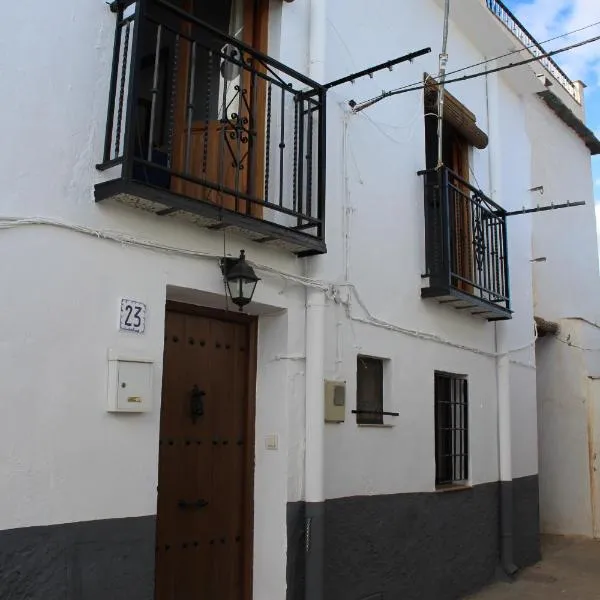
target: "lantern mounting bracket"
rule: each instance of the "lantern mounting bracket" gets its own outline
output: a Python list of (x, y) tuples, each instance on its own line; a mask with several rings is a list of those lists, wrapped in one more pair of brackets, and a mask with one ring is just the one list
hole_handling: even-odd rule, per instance
[(232, 257), (222, 257), (220, 260), (220, 266), (222, 274), (226, 276), (229, 271), (238, 263), (239, 259)]

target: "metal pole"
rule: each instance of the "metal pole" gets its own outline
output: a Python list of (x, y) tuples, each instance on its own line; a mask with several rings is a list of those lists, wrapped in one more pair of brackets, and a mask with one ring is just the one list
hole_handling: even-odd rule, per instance
[(450, 0), (445, 0), (444, 19), (442, 50), (439, 59), (438, 92), (438, 168), (442, 166), (443, 162), (443, 125), (444, 103), (445, 83), (447, 62), (448, 60), (447, 49), (449, 22)]

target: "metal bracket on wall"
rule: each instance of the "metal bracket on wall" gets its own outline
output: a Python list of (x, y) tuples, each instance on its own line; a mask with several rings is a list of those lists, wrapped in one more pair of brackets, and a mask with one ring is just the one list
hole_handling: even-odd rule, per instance
[(576, 207), (585, 205), (587, 203), (584, 201), (577, 202), (569, 202), (562, 204), (552, 204), (544, 206), (537, 205), (535, 208), (527, 209), (524, 206), (522, 210), (513, 211), (505, 213), (505, 216), (515, 216), (523, 214), (527, 214), (555, 210), (559, 209)]
[(377, 411), (363, 410), (351, 410), (352, 414), (367, 414), (376, 415), (391, 416), (396, 417), (400, 416), (400, 414), (396, 412)]
[(354, 83), (355, 80), (366, 76), (372, 77), (374, 73), (386, 69), (393, 70), (393, 66), (406, 62), (411, 62), (415, 59), (431, 52), (431, 48), (429, 47), (405, 55), (400, 57), (377, 65), (368, 69), (363, 70), (325, 84), (323, 87), (328, 90), (334, 87), (347, 83)]

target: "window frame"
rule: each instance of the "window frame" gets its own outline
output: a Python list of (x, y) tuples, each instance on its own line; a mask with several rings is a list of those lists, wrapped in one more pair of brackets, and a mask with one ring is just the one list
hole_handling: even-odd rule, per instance
[[(471, 461), (470, 440), (470, 412), (468, 376), (444, 371), (434, 371), (434, 423), (435, 445), (435, 483), (436, 489), (443, 489), (470, 486)], [(448, 411), (443, 411), (441, 406), (448, 403)], [(447, 384), (447, 389), (442, 392), (442, 384)], [(444, 464), (440, 461), (443, 457), (448, 464)]]
[[(356, 417), (356, 425), (362, 427), (391, 427), (390, 417), (397, 416), (397, 413), (391, 413), (389, 407), (389, 393), (391, 385), (390, 378), (390, 359), (372, 355), (362, 354), (356, 355), (356, 409), (352, 411)], [(361, 404), (361, 388), (360, 373), (361, 361), (375, 365), (377, 364), (380, 370), (378, 386), (379, 388), (379, 399), (375, 400), (377, 405), (375, 410), (369, 417), (369, 413), (363, 413), (362, 410), (369, 410), (369, 405)]]
[[(443, 163), (449, 170), (449, 182), (456, 191), (451, 197), (452, 203), (450, 217), (452, 221), (451, 227), (452, 235), (451, 249), (453, 266), (451, 268), (461, 279), (455, 282), (457, 288), (468, 293), (472, 294), (474, 289), (472, 283), (474, 277), (475, 265), (473, 249), (472, 208), (470, 201), (466, 199), (471, 195), (463, 182), (469, 183), (472, 168), (473, 152), (474, 146), (467, 139), (462, 132), (449, 122), (444, 122), (442, 147), (443, 151)], [(427, 112), (425, 117), (426, 137), (426, 161), (427, 169), (433, 169), (437, 168), (438, 133), (437, 124), (438, 118)]]

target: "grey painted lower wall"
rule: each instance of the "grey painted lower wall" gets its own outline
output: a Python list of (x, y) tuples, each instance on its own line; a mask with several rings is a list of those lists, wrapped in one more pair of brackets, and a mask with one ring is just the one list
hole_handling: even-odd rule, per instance
[[(492, 579), (498, 562), (498, 484), (493, 483), (458, 492), (359, 497), (326, 501), (324, 509), (325, 547), (325, 600), (451, 600), (482, 586)], [(0, 598), (16, 600), (152, 600), (154, 587), (155, 516), (107, 520), (0, 531)], [(539, 535), (538, 478), (534, 476), (514, 480), (514, 558), (519, 568), (534, 563), (540, 558)], [(304, 528), (305, 503), (290, 503), (287, 508), (288, 542), (288, 600), (305, 600), (305, 580), (306, 562)], [(313, 521), (313, 527), (319, 527), (318, 519)]]
[(107, 520), (0, 531), (0, 598), (14, 600), (152, 600), (154, 592), (155, 516), (135, 518)]
[[(493, 579), (499, 560), (499, 484), (491, 483), (466, 490), (423, 494), (407, 494), (344, 498), (325, 502), (325, 600), (454, 600), (485, 585)], [(520, 568), (539, 560), (539, 534), (537, 476), (514, 481), (515, 560)], [(304, 514), (302, 502), (288, 505), (288, 600), (304, 600)]]
[(287, 503), (287, 539), (288, 543), (287, 564), (287, 600), (305, 600), (305, 569), (306, 563), (305, 540), (305, 502)]
[(517, 479), (513, 482), (514, 556), (516, 565), (520, 567), (526, 566), (536, 563), (541, 559), (540, 544), (539, 484), (538, 475)]

